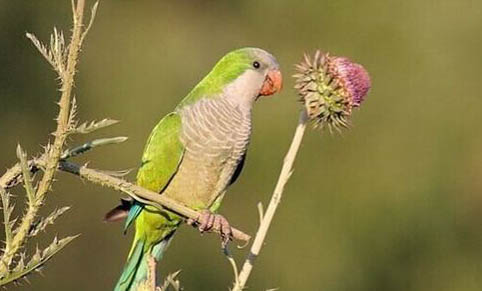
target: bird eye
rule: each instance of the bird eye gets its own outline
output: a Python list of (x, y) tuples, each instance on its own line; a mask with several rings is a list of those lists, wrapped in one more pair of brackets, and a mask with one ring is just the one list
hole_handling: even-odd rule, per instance
[(260, 67), (260, 63), (258, 61), (254, 61), (253, 63), (253, 67), (257, 69)]

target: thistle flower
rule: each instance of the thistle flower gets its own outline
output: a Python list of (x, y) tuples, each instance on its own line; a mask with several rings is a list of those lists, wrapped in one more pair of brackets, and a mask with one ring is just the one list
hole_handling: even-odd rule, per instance
[(309, 119), (313, 122), (315, 127), (340, 130), (341, 128), (349, 126), (349, 119), (352, 113), (352, 109), (359, 106), (368, 92), (371, 86), (370, 78), (366, 70), (360, 65), (344, 57), (331, 56), (327, 53), (323, 53), (318, 50), (312, 59), (306, 55), (301, 63), (296, 66), (297, 72), (294, 76), (296, 80), (295, 88), (298, 92), (301, 101), (304, 105)]

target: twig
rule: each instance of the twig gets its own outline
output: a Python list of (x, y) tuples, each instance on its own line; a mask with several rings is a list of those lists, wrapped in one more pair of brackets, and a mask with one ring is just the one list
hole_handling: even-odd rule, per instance
[[(80, 177), (93, 183), (102, 185), (124, 193), (141, 202), (147, 204), (154, 206), (160, 209), (166, 208), (186, 218), (190, 218), (196, 220), (200, 214), (196, 211), (188, 207), (184, 206), (178, 202), (156, 192), (151, 191), (134, 184), (130, 183), (123, 179), (109, 175), (101, 171), (88, 168), (85, 166), (80, 166), (71, 162), (65, 161), (61, 161), (59, 164), (59, 170), (80, 176)], [(233, 227), (233, 238), (242, 241), (248, 241), (252, 238), (243, 232)], [(33, 161), (34, 165), (41, 167), (45, 166), (45, 161), (42, 157)]]
[(61, 157), (62, 160), (66, 160), (72, 157), (82, 154), (95, 148), (96, 147), (111, 144), (116, 144), (124, 142), (129, 138), (126, 137), (120, 136), (118, 137), (97, 139), (86, 143), (80, 146), (64, 151), (64, 152)]
[[(119, 136), (120, 137), (104, 138), (98, 139), (88, 142), (76, 147), (65, 150), (61, 156), (61, 160), (65, 160), (79, 155), (91, 150), (97, 147), (112, 144), (116, 144), (121, 143), (127, 140), (127, 137)], [(5, 172), (0, 178), (0, 187), (6, 190), (15, 186), (20, 183), (23, 177), (22, 174), (22, 169), (20, 163), (18, 163), (12, 167)], [(38, 170), (35, 166), (35, 161), (43, 161), (41, 165), (45, 165), (45, 160), (48, 158), (46, 153), (40, 157), (36, 159), (28, 161), (28, 166), (31, 172)]]
[(228, 260), (232, 267), (234, 275), (234, 285), (240, 284), (239, 283), (239, 273), (237, 265), (232, 255), (227, 247), (224, 247), (223, 250), (224, 254)]
[(274, 191), (269, 205), (264, 215), (254, 240), (253, 244), (240, 272), (238, 278), (237, 282), (234, 283), (233, 291), (240, 291), (244, 289), (246, 285), (246, 283), (253, 268), (254, 261), (259, 254), (262, 247), (273, 218), (279, 204), (280, 203), (284, 188), (293, 171), (292, 168), (303, 137), (307, 122), (307, 116), (305, 111), (303, 110), (300, 115), (299, 121), (290, 147), (284, 159), (284, 161), (278, 181)]

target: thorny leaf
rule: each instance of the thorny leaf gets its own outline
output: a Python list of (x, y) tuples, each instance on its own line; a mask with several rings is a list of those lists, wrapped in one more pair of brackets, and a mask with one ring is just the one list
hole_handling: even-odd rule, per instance
[(26, 37), (31, 40), (31, 41), (41, 54), (49, 63), (54, 69), (55, 70), (57, 70), (55, 63), (55, 62), (52, 55), (45, 45), (40, 42), (35, 35), (30, 33), (26, 33)]
[(85, 38), (92, 26), (96, 16), (97, 12), (97, 10), (99, 2), (97, 1), (92, 7), (91, 12), (91, 16), (89, 22), (89, 23), (86, 28), (82, 34), (80, 42), (81, 46)]
[(54, 32), (50, 36), (50, 45), (48, 49), (35, 35), (30, 33), (26, 33), (26, 37), (29, 38), (41, 54), (49, 63), (57, 73), (62, 80), (65, 69), (65, 64), (67, 56), (67, 45), (66, 47), (64, 36), (62, 31), (59, 32), (54, 26)]
[(17, 272), (24, 269), (25, 267), (25, 260), (26, 254), (24, 253), (20, 253), (20, 259), (16, 262), (16, 266), (13, 268), (12, 272)]
[(66, 67), (67, 51), (68, 51), (65, 44), (64, 36), (62, 31), (58, 32), (55, 26), (54, 29), (54, 33), (50, 37), (50, 53), (54, 61), (56, 70), (60, 78), (63, 79), (65, 68)]
[(91, 150), (96, 147), (106, 145), (112, 144), (116, 144), (124, 142), (128, 139), (127, 137), (119, 136), (120, 137), (104, 138), (94, 140), (73, 148), (67, 150), (62, 154), (61, 159), (65, 160), (72, 157), (79, 155)]
[(182, 271), (180, 270), (177, 271), (168, 275), (161, 286), (156, 289), (159, 291), (168, 291), (169, 287), (175, 288), (174, 289), (175, 291), (179, 291), (183, 289), (182, 288), (180, 285), (180, 281), (176, 278), (179, 274)]
[(69, 236), (59, 240), (55, 237), (52, 243), (46, 248), (44, 250), (40, 250), (37, 248), (34, 254), (28, 262), (29, 263), (25, 264), (25, 253), (20, 253), (20, 258), (17, 262), (15, 268), (3, 276), (0, 280), (0, 286), (4, 285), (11, 282), (15, 282), (23, 278), (33, 271), (39, 271), (42, 266), (53, 256), (79, 235)]
[(69, 126), (68, 124), (69, 131), (74, 131), (77, 126), (77, 122), (75, 118), (76, 118), (77, 112), (77, 102), (75, 96), (72, 99), (71, 103), (71, 107), (69, 115)]
[(75, 129), (74, 129), (72, 133), (76, 133), (85, 134), (90, 133), (99, 129), (101, 129), (118, 123), (120, 121), (106, 118), (98, 122), (94, 121), (90, 122), (91, 123), (86, 122), (82, 124)]
[(55, 210), (46, 217), (41, 219), (31, 226), (30, 231), (29, 229), (28, 235), (32, 237), (36, 235), (41, 231), (46, 230), (44, 229), (48, 226), (46, 225), (54, 224), (55, 220), (68, 210), (71, 208), (67, 206)]

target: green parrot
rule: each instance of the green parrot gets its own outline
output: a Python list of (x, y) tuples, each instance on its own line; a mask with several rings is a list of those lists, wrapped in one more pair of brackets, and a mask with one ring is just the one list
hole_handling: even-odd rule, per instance
[[(238, 178), (244, 163), (251, 132), (251, 116), (253, 104), (261, 96), (271, 95), (281, 90), (282, 80), (278, 62), (270, 53), (258, 48), (243, 48), (227, 53), (177, 106), (174, 111), (168, 114), (155, 126), (149, 137), (143, 153), (141, 166), (137, 175), (137, 184), (147, 189), (160, 193), (202, 213), (196, 224), (201, 232), (213, 228), (218, 229), (224, 242), (230, 240), (231, 228), (225, 218), (215, 213), (220, 205), (227, 188)], [(111, 221), (126, 217), (125, 230), (135, 221), (135, 236), (124, 270), (114, 290), (135, 290), (138, 284), (146, 280), (148, 271), (148, 255), (159, 261), (177, 229), (183, 221), (181, 217), (167, 210), (162, 210), (137, 202), (125, 202), (106, 215), (106, 220)]]

